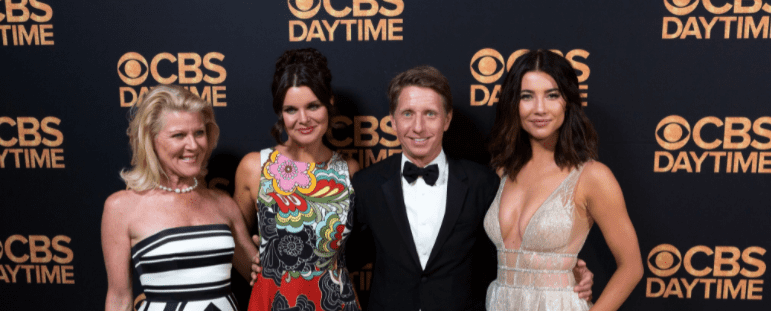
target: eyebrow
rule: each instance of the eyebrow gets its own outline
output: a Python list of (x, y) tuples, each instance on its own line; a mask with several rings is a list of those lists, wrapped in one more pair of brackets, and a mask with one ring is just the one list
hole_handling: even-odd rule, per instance
[[(308, 102), (304, 104), (297, 104), (298, 106), (302, 106), (319, 105), (323, 105), (323, 103), (319, 100), (313, 100), (315, 101)], [(288, 107), (297, 108), (297, 106), (293, 106), (290, 102), (290, 104), (284, 104), (283, 107)]]
[[(169, 132), (183, 132), (188, 130), (188, 128), (182, 128), (182, 126), (178, 126), (176, 127), (170, 127), (166, 130)], [(192, 128), (192, 130), (206, 129), (206, 125), (205, 123), (198, 127)]]
[[(554, 88), (546, 90), (547, 93), (550, 92), (556, 91), (559, 92), (559, 88)], [(527, 89), (523, 89), (522, 88), (521, 93), (528, 92), (533, 93), (534, 91)]]

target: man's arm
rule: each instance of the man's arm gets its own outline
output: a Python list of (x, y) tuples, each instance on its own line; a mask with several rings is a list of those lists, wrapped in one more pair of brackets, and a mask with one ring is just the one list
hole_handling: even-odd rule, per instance
[(352, 178), (351, 182), (355, 192), (354, 199), (351, 210), (352, 216), (352, 229), (345, 242), (345, 256), (347, 268), (351, 271), (356, 271), (361, 270), (365, 265), (374, 261), (374, 252), (375, 252), (372, 234), (367, 223), (367, 219), (366, 215), (368, 202), (367, 197), (371, 195), (371, 191), (363, 181), (365, 177), (361, 172)]

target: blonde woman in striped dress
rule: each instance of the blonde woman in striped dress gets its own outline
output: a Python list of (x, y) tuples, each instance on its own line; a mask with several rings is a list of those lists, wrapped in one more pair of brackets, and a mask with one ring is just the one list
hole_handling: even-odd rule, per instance
[[(120, 173), (128, 188), (113, 194), (105, 201), (102, 223), (102, 244), (108, 280), (105, 310), (185, 310), (239, 310), (230, 288), (230, 275), (233, 259), (238, 258), (236, 267), (245, 279), (249, 277), (249, 265), (257, 250), (250, 239), (238, 206), (226, 193), (209, 189), (203, 185), (207, 162), (217, 142), (219, 129), (215, 122), (211, 105), (179, 86), (157, 86), (139, 103), (134, 107), (128, 133), (133, 153), (132, 168)], [(132, 274), (137, 274), (144, 296), (135, 306), (132, 289)]]

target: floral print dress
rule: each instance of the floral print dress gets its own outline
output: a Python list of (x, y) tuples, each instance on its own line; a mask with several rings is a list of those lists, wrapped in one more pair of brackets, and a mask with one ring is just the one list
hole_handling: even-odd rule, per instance
[(325, 310), (360, 310), (344, 261), (343, 250), (344, 242), (352, 226), (352, 215), (351, 211), (354, 194), (351, 184), (347, 163), (336, 151), (327, 163), (308, 163), (295, 161), (283, 155), (274, 149), (261, 150), (262, 170), (259, 197), (256, 203), (260, 239), (260, 259), (263, 270), (253, 288), (248, 310), (300, 310), (304, 311)]

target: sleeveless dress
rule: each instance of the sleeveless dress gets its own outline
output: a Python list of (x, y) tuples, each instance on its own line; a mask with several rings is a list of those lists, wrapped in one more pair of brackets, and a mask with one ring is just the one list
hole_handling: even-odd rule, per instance
[(263, 270), (255, 282), (249, 304), (249, 311), (277, 310), (300, 310), (304, 311), (325, 310), (360, 310), (344, 261), (343, 250), (344, 242), (352, 227), (352, 205), (354, 194), (351, 184), (347, 163), (336, 151), (327, 163), (306, 163), (293, 160), (272, 149), (261, 150), (262, 168), (259, 196), (256, 203), (260, 240), (260, 260)]
[(230, 283), (230, 276), (235, 245), (229, 226), (224, 224), (178, 227), (165, 229), (139, 242), (131, 248), (133, 269), (138, 276), (146, 299), (137, 303), (136, 311), (168, 310), (201, 311), (233, 311), (238, 310), (235, 298), (231, 292)]
[(572, 272), (577, 260), (577, 254), (582, 248), (593, 222), (588, 216), (584, 217), (577, 212), (573, 196), (583, 165), (573, 170), (539, 207), (531, 218), (525, 229), (519, 249), (507, 249), (504, 245), (500, 230), (499, 215), (501, 195), (508, 177), (502, 178), (497, 194), (484, 219), (485, 231), (496, 246), (498, 255), (498, 270), (497, 277), (488, 288), (486, 300), (486, 309), (496, 311), (504, 310), (557, 311), (589, 310), (592, 304), (579, 298), (577, 293), (572, 291), (577, 282)]

